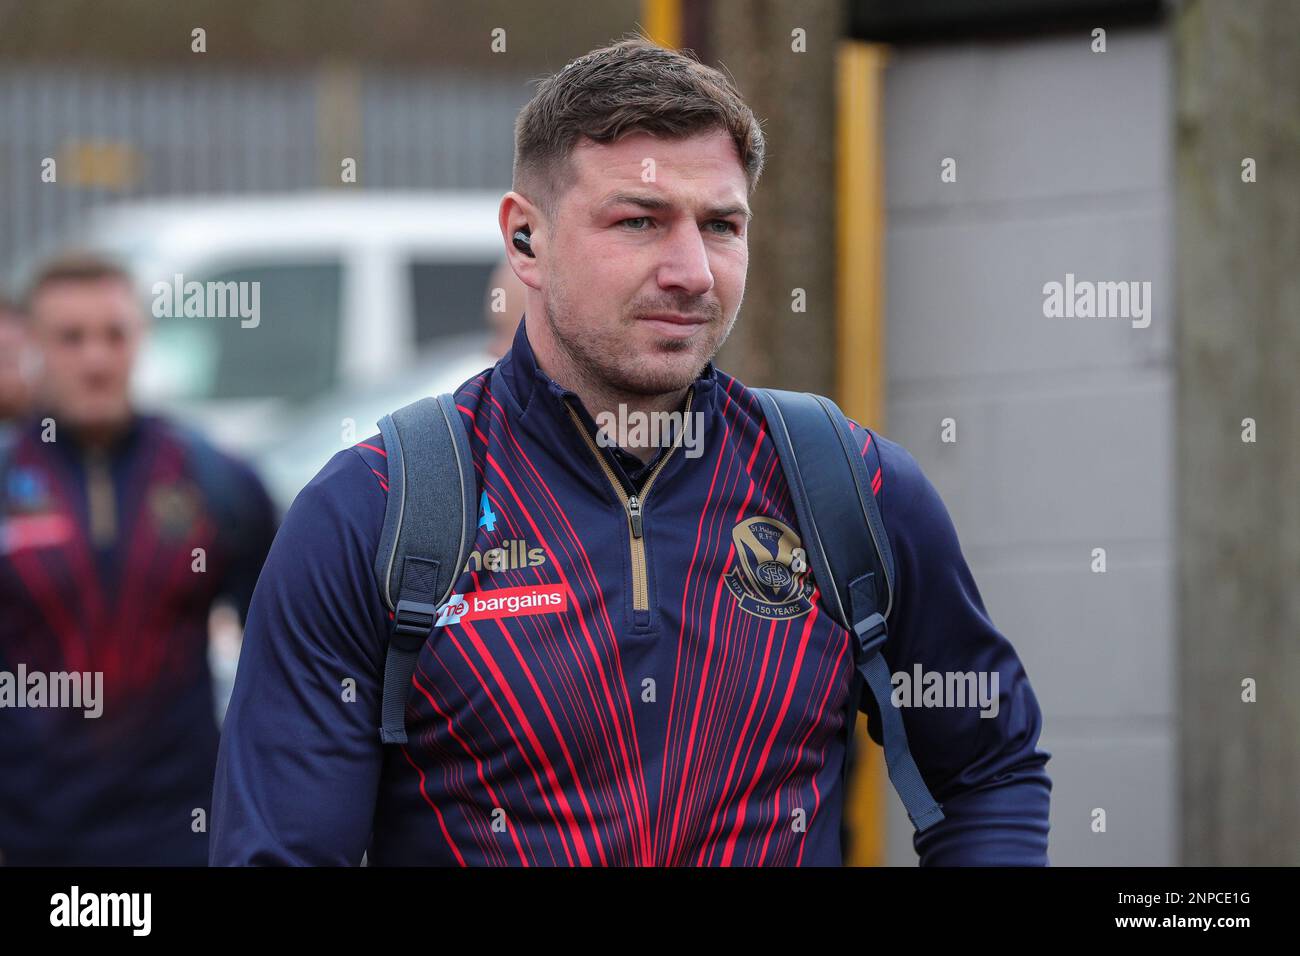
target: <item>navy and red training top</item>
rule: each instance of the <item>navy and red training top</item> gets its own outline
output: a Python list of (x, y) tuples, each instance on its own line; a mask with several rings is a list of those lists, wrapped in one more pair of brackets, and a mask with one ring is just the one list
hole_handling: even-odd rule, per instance
[[(22, 676), (22, 707), (15, 694), (0, 694), (0, 861), (12, 865), (205, 865), (208, 855), (208, 820), (218, 736), (208, 659), (209, 613), (214, 601), (224, 597), (244, 614), (275, 531), (274, 507), (251, 468), (161, 417), (139, 415), (101, 455), (89, 451), (68, 426), (47, 433), (40, 415), (17, 429), (0, 450), (0, 664), (11, 692)], [(70, 675), (97, 675), (100, 682), (99, 717), (89, 708), (51, 707), (66, 699), (32, 694), (36, 675), (47, 688)]]
[[(381, 745), (378, 734), (384, 657), (390, 622), (372, 572), (386, 501), (386, 455), (377, 435), (335, 455), (290, 508), (256, 588), (217, 766), (211, 859), (214, 864), (357, 864), (366, 852), (371, 865), (839, 865), (848, 689), (853, 666), (849, 633), (819, 607), (817, 589), (772, 573), (771, 560), (787, 562), (800, 533), (776, 453), (755, 398), (741, 383), (709, 365), (691, 390), (691, 409), (704, 415), (700, 455), (665, 450), (635, 485), (620, 454), (594, 444), (596, 426), (579, 401), (538, 368), (521, 322), (510, 354), (456, 391), (480, 486), (486, 492), (472, 554), (443, 620), (421, 650), (406, 709), (407, 746)], [(892, 671), (998, 672), (998, 716), (981, 718), (978, 707), (908, 708), (903, 713), (912, 753), (947, 819), (914, 840), (923, 864), (1046, 864), (1049, 788), (1038, 703), (1012, 646), (990, 622), (939, 495), (903, 447), (857, 427), (895, 556), (897, 582), (886, 658)], [(630, 532), (628, 497), (640, 501), (640, 537)]]

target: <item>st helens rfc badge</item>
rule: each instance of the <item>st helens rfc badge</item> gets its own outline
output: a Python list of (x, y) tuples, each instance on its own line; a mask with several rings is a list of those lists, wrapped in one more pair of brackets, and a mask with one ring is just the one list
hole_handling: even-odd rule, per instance
[(758, 617), (778, 620), (799, 617), (811, 610), (813, 585), (798, 535), (786, 525), (772, 518), (761, 516), (745, 520), (734, 527), (732, 532), (736, 553), (736, 563), (725, 579), (728, 588), (743, 610)]

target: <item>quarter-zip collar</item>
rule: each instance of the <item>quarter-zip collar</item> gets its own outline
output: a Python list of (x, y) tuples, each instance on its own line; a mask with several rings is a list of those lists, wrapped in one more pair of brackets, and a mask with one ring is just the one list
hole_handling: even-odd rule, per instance
[[(549, 447), (568, 449), (570, 461), (575, 455), (579, 461), (591, 458), (585, 440), (576, 430), (568, 408), (572, 408), (591, 438), (597, 438), (599, 429), (592, 415), (576, 392), (557, 383), (540, 368), (528, 338), (525, 321), (521, 320), (510, 349), (495, 368), (494, 379), (504, 384), (515, 403), (519, 424)], [(705, 435), (712, 426), (718, 378), (714, 364), (710, 361), (691, 386), (691, 411), (701, 413)], [(614, 467), (630, 493), (637, 490), (612, 450), (602, 450), (603, 455)], [(664, 456), (668, 449), (660, 449), (656, 461)], [(680, 463), (670, 463), (674, 470)]]
[[(100, 456), (107, 460), (116, 461), (130, 452), (141, 436), (146, 417), (137, 412), (132, 412), (129, 419), (107, 444), (100, 446), (90, 446), (83, 442), (81, 433), (75, 427), (59, 423), (58, 415), (47, 409), (42, 409), (29, 415), (25, 427), (27, 434), (34, 440), (50, 446), (68, 462), (80, 462), (90, 457)], [(47, 419), (55, 422), (55, 441), (45, 442), (42, 437)]]

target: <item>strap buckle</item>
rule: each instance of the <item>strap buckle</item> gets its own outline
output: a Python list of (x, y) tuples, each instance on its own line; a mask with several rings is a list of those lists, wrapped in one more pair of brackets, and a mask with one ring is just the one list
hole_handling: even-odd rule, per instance
[(854, 631), (857, 638), (860, 654), (860, 661), (864, 664), (871, 659), (881, 650), (888, 636), (886, 622), (883, 616), (877, 612), (870, 615), (854, 624)]
[(428, 603), (404, 600), (400, 600), (396, 606), (390, 643), (400, 650), (409, 652), (418, 650), (427, 639), (431, 632), (437, 616), (436, 606)]

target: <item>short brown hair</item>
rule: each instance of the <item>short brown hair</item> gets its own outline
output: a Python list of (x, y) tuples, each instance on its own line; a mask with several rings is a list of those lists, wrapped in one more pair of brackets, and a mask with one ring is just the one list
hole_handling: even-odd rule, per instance
[(28, 312), (37, 294), (47, 286), (61, 282), (84, 282), (104, 280), (118, 280), (134, 290), (134, 279), (125, 267), (111, 259), (95, 253), (78, 251), (63, 254), (51, 260), (41, 267), (29, 285), (24, 301), (24, 307)]
[(638, 130), (676, 140), (714, 129), (726, 131), (734, 141), (751, 195), (764, 166), (765, 141), (760, 124), (727, 75), (698, 61), (693, 52), (662, 48), (639, 34), (588, 53), (565, 66), (560, 72), (541, 80), (533, 98), (522, 108), (515, 125), (514, 188), (552, 217), (568, 177), (571, 150), (582, 136), (605, 145)]

